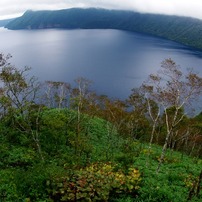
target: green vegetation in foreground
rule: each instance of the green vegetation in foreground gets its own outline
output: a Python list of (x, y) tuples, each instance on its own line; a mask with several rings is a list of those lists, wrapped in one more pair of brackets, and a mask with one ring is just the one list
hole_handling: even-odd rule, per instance
[(0, 78), (1, 82), (0, 97), (0, 201), (5, 202), (58, 202), (62, 201), (73, 202), (77, 201), (110, 202), (184, 202), (188, 201), (197, 202), (202, 200), (201, 184), (202, 180), (202, 143), (201, 126), (202, 112), (193, 118), (186, 116), (186, 107), (202, 93), (202, 78), (191, 70), (184, 74), (175, 62), (168, 58), (162, 62), (161, 69), (157, 74), (151, 74), (141, 87), (133, 90), (129, 98), (125, 101), (110, 99), (106, 96), (100, 96), (89, 90), (90, 81), (84, 78), (79, 78), (75, 80), (76, 87), (64, 82), (46, 81), (42, 87), (35, 77), (28, 76), (29, 68), (18, 69), (8, 62), (10, 55), (5, 56), (0, 53)]
[(201, 20), (188, 17), (172, 16), (167, 15), (149, 14), (145, 14), (129, 11), (114, 10), (96, 9), (95, 8), (85, 9), (74, 8), (72, 9), (67, 9), (56, 11), (33, 11), (29, 10), (25, 12), (23, 16), (17, 18), (10, 22), (4, 27), (15, 30), (20, 29), (41, 29), (52, 28), (81, 29), (114, 29), (125, 30), (142, 33), (148, 34), (160, 37), (174, 41), (196, 48), (202, 49), (202, 22)]
[[(33, 145), (32, 139), (29, 139), (22, 133), (9, 127), (7, 122), (1, 124), (1, 146), (0, 193), (0, 200), (4, 201), (108, 201), (118, 202), (125, 201), (136, 202), (147, 201), (182, 202), (187, 200), (190, 191), (199, 176), (202, 165), (201, 159), (187, 157), (181, 153), (169, 150), (166, 155), (160, 172), (156, 174), (156, 168), (158, 164), (161, 153), (161, 147), (153, 145), (149, 153), (148, 149), (149, 145), (141, 142), (130, 139), (124, 139), (119, 137), (116, 131), (109, 131), (114, 128), (104, 120), (99, 118), (91, 118), (86, 115), (82, 115), (82, 134), (77, 135), (75, 129), (77, 125), (76, 118), (78, 114), (74, 111), (55, 109), (44, 110), (41, 117), (41, 133), (40, 131), (41, 147), (43, 150), (44, 162), (39, 158), (37, 150)], [(201, 201), (202, 197), (202, 192), (198, 197), (190, 201)]]

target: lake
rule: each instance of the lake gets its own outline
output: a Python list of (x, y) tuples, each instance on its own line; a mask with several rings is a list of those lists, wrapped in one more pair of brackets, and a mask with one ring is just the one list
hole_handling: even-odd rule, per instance
[(5, 54), (10, 53), (13, 57), (11, 63), (18, 67), (28, 66), (32, 67), (32, 73), (42, 81), (49, 80), (58, 81), (73, 82), (73, 80), (81, 76), (93, 81), (93, 89), (99, 94), (105, 94), (111, 97), (124, 99), (128, 97), (132, 88), (137, 87), (145, 80), (150, 73), (155, 73), (164, 59), (171, 58), (184, 68), (192, 68), (202, 76), (202, 52), (187, 47), (171, 41), (142, 34), (116, 30), (83, 30), (79, 29), (75, 30), (50, 29), (46, 30), (23, 30), (13, 31), (0, 28), (0, 41), (1, 47), (0, 52)]

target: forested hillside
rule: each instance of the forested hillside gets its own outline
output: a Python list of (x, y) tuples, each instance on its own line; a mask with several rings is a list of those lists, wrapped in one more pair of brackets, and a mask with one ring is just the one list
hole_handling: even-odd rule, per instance
[(188, 116), (187, 108), (196, 101), (202, 93), (202, 78), (191, 70), (185, 73), (181, 71), (179, 66), (170, 58), (163, 61), (159, 71), (150, 75), (148, 79), (138, 88), (132, 90), (131, 94), (127, 100), (115, 100), (103, 95), (97, 95), (91, 88), (92, 82), (82, 77), (76, 79), (74, 84), (64, 82), (48, 81), (40, 84), (35, 76), (30, 75), (30, 67), (18, 68), (9, 62), (10, 56), (0, 55), (0, 77), (1, 83), (0, 96), (0, 201), (8, 202), (13, 201), (40, 202), (44, 201), (56, 202), (65, 201), (69, 202), (82, 201), (137, 202), (184, 202), (188, 201), (201, 202), (202, 198), (202, 113), (192, 117)]
[(6, 25), (6, 28), (11, 29), (33, 29), (56, 28), (79, 29), (116, 29), (125, 30), (149, 34), (156, 36), (161, 37), (181, 43), (190, 46), (201, 49), (202, 47), (202, 20), (186, 17), (172, 16), (152, 14), (143, 14), (135, 12), (129, 11), (112, 10), (98, 9), (83, 9), (73, 8), (75, 9), (70, 9), (55, 11), (29, 11), (25, 12), (23, 16), (16, 19)]
[(4, 20), (0, 20), (0, 27), (3, 27), (7, 25), (10, 21), (15, 20), (13, 19), (8, 19)]

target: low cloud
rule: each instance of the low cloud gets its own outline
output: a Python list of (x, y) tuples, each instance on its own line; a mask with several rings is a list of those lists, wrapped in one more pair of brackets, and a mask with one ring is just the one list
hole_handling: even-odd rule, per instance
[(152, 13), (165, 14), (174, 15), (189, 16), (198, 18), (202, 19), (202, 0), (28, 0), (30, 1), (24, 0), (0, 0), (0, 18), (6, 18), (9, 16), (15, 16), (20, 15), (29, 9), (36, 10), (54, 10), (75, 7), (98, 7), (112, 9), (119, 9), (132, 10), (145, 13)]

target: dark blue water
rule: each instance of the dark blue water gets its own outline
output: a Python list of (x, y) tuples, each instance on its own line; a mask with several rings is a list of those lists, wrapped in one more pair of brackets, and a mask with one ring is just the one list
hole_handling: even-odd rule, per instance
[(13, 54), (12, 63), (19, 67), (28, 66), (32, 66), (32, 74), (36, 76), (41, 80), (46, 80), (63, 81), (72, 83), (74, 79), (81, 76), (89, 79), (93, 81), (93, 88), (99, 94), (105, 94), (111, 97), (122, 98), (126, 98), (130, 93), (132, 88), (137, 87), (145, 80), (150, 73), (156, 72), (163, 60), (167, 58), (171, 58), (181, 65), (184, 69), (193, 67), (195, 71), (202, 75), (202, 52), (192, 49), (177, 43), (162, 39), (140, 34), (125, 31), (113, 30), (57, 30), (53, 29), (47, 30), (29, 30), (11, 31), (4, 29), (0, 29), (0, 52)]

